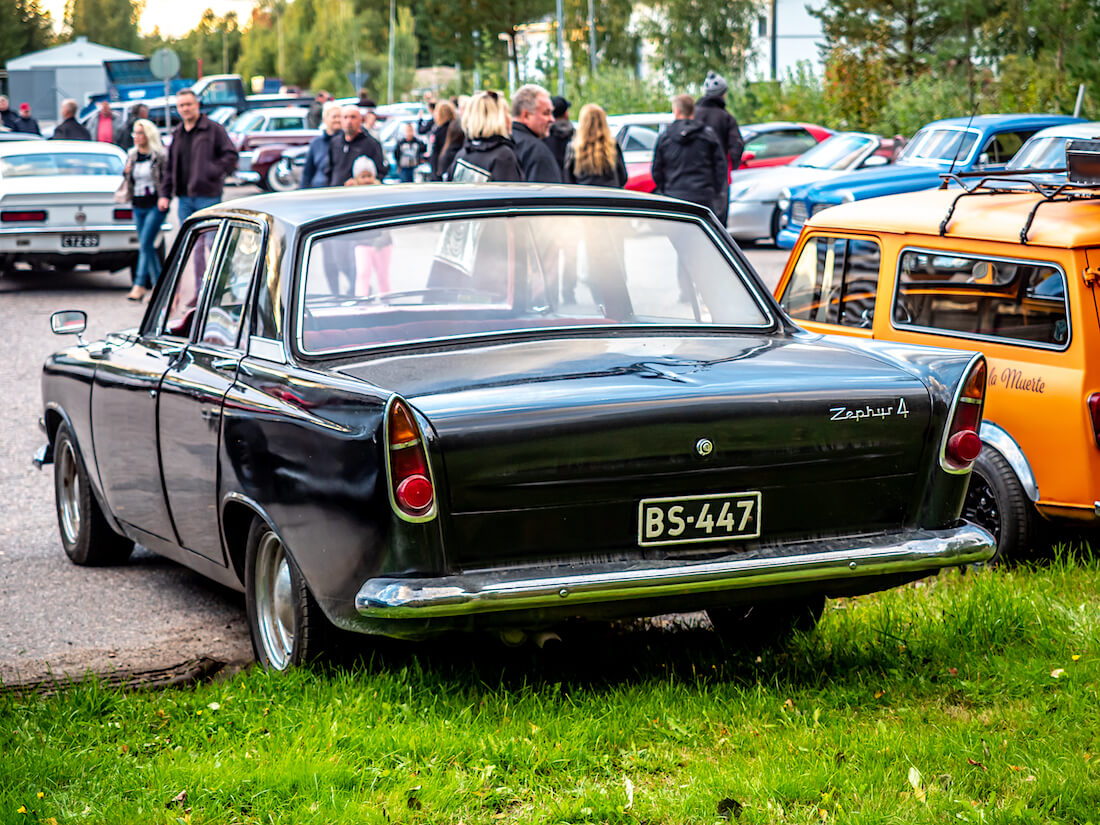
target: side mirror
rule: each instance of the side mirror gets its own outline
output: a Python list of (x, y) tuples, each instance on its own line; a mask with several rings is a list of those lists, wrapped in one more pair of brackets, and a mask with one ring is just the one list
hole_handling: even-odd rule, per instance
[(862, 168), (871, 168), (884, 166), (889, 164), (889, 159), (881, 155), (872, 155), (867, 158), (864, 161), (861, 165)]
[(83, 310), (65, 310), (52, 313), (50, 317), (51, 330), (54, 334), (65, 335), (71, 334), (80, 335), (86, 330), (87, 316)]

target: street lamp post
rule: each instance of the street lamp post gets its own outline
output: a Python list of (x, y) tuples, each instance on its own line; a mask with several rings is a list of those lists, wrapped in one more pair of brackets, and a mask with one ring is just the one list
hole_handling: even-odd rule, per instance
[(395, 0), (390, 0), (389, 29), (388, 56), (388, 62), (387, 103), (393, 103), (394, 95), (395, 41)]
[(556, 5), (557, 29), (558, 72), (558, 94), (563, 97), (565, 96), (564, 60), (563, 27), (563, 7), (562, 0), (557, 0)]

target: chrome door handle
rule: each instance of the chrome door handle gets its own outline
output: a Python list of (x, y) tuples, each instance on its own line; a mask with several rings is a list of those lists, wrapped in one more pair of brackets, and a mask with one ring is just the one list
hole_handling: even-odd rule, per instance
[(212, 361), (210, 365), (212, 369), (221, 371), (232, 368), (237, 368), (238, 360), (234, 358), (219, 358)]

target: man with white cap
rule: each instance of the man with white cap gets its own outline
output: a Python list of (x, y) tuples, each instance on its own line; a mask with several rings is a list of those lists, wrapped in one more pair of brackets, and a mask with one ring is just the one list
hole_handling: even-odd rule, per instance
[[(737, 169), (740, 165), (744, 144), (736, 119), (726, 109), (725, 96), (728, 90), (726, 79), (716, 72), (708, 71), (703, 86), (703, 96), (697, 101), (693, 118), (709, 125), (715, 133), (732, 170)], [(721, 210), (717, 217), (725, 224), (728, 212), (728, 180), (725, 195), (719, 198), (718, 205)]]

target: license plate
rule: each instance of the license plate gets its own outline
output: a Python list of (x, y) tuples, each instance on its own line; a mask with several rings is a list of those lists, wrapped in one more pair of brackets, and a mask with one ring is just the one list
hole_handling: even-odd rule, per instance
[(63, 234), (61, 237), (61, 247), (82, 248), (97, 247), (99, 242), (99, 236), (95, 234)]
[(638, 519), (638, 545), (644, 546), (738, 540), (754, 538), (761, 536), (761, 494), (758, 490), (749, 492), (700, 496), (645, 499), (639, 503)]

